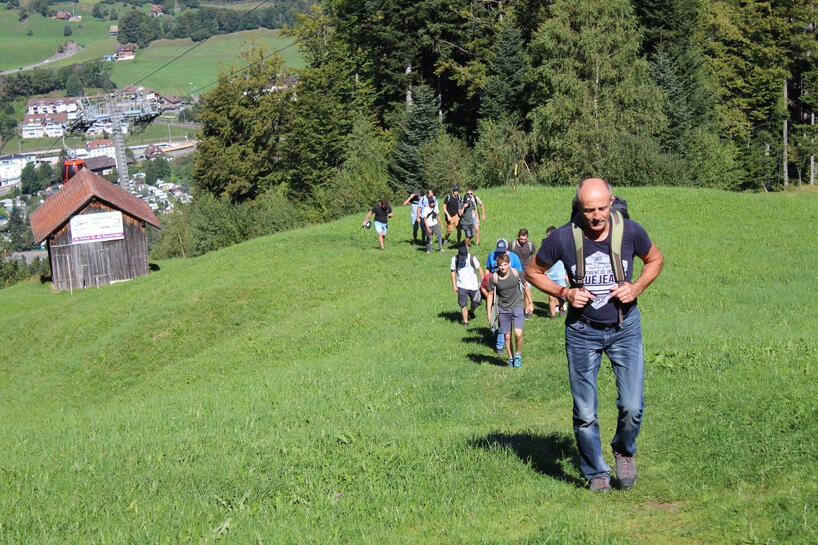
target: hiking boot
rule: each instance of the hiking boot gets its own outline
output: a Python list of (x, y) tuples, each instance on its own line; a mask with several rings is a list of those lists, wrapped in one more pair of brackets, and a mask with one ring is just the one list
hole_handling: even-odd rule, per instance
[(468, 327), (469, 323), (468, 321), (464, 321), (463, 324), (466, 327)]
[(507, 367), (515, 367), (515, 358), (511, 358), (510, 357), (509, 362), (507, 365)]
[(505, 355), (505, 350), (502, 348), (497, 348), (496, 351), (497, 355), (501, 357)]
[(636, 480), (637, 474), (635, 463), (632, 456), (628, 456), (615, 452), (615, 473), (620, 487), (624, 489), (628, 489), (634, 486)]
[(610, 482), (609, 477), (605, 476), (600, 476), (594, 478), (589, 481), (589, 491), (596, 493), (606, 493), (611, 491)]
[(516, 367), (521, 367), (521, 356), (520, 354), (516, 354), (513, 358), (513, 366)]

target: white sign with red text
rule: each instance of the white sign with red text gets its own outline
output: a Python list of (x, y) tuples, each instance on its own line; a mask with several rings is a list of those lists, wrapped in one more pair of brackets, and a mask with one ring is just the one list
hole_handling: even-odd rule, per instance
[(122, 213), (118, 211), (110, 212), (78, 215), (71, 218), (70, 223), (73, 244), (80, 244), (120, 239), (124, 239), (124, 230), (123, 226)]

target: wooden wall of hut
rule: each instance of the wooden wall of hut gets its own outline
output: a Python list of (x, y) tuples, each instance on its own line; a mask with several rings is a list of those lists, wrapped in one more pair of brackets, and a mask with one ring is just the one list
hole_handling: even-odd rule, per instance
[[(119, 281), (127, 280), (148, 274), (148, 256), (145, 226), (143, 222), (123, 213), (124, 239), (77, 244), (73, 244), (70, 225), (68, 222), (48, 238), (48, 247), (52, 273), (53, 289), (61, 291), (97, 287)], [(75, 215), (110, 212), (118, 210), (101, 202), (93, 200)]]

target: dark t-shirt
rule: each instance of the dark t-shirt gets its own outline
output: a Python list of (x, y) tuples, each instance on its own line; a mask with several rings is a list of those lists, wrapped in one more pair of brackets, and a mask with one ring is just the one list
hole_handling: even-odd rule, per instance
[(462, 206), (464, 207), (464, 211), (461, 220), (461, 225), (472, 225), (476, 222), (474, 220), (475, 202), (473, 197), (471, 198), (466, 197), (462, 201)]
[[(581, 309), (573, 309), (588, 319), (600, 322), (613, 323), (618, 321), (618, 310), (610, 296), (610, 291), (616, 284), (610, 257), (610, 233), (606, 240), (597, 243), (585, 237), (583, 244), (585, 260), (585, 275), (584, 284), (586, 289), (595, 295), (594, 299)], [(576, 287), (576, 257), (571, 225), (568, 223), (560, 227), (543, 241), (537, 255), (540, 260), (550, 266), (562, 260), (568, 274), (571, 287)], [(646, 255), (653, 244), (642, 225), (625, 218), (622, 246), (622, 257), (626, 280), (631, 283), (633, 275), (633, 256)], [(623, 316), (627, 314), (636, 302), (622, 305)]]
[(523, 246), (520, 246), (518, 240), (514, 239), (509, 247), (509, 250), (515, 253), (520, 259), (524, 271), (530, 261), (532, 256), (536, 254), (536, 249), (532, 241), (528, 240)]
[(391, 205), (386, 208), (387, 209), (382, 208), (380, 204), (376, 204), (371, 210), (374, 217), (375, 221), (385, 224), (389, 223), (388, 222), (388, 215), (392, 213)]
[(444, 200), (444, 204), (450, 216), (457, 216), (462, 203), (462, 199), (458, 196), (457, 198), (452, 194), (448, 194)]

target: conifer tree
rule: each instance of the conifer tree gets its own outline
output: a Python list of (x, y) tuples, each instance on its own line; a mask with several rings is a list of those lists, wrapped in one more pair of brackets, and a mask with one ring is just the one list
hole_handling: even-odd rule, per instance
[(648, 63), (640, 54), (640, 33), (629, 0), (557, 0), (548, 8), (548, 18), (534, 37), (531, 47), (532, 69), (530, 75), (535, 107), (530, 114), (535, 149), (541, 162), (541, 177), (549, 183), (574, 183), (577, 178), (592, 175), (601, 176), (616, 184), (655, 183), (663, 177), (657, 137), (665, 127), (664, 96), (649, 77)]
[(410, 190), (423, 184), (423, 161), (420, 151), (421, 147), (432, 142), (437, 134), (442, 131), (443, 127), (438, 115), (438, 107), (432, 89), (426, 85), (415, 85), (413, 89), (413, 103), (407, 106), (405, 118), (399, 129), (398, 137), (393, 152), (389, 167), (390, 179), (395, 189)]
[(508, 23), (501, 31), (489, 65), (491, 72), (484, 85), (480, 112), (482, 118), (496, 120), (507, 116), (516, 127), (521, 124), (523, 116), (525, 63), (523, 57), (523, 45), (520, 31)]

